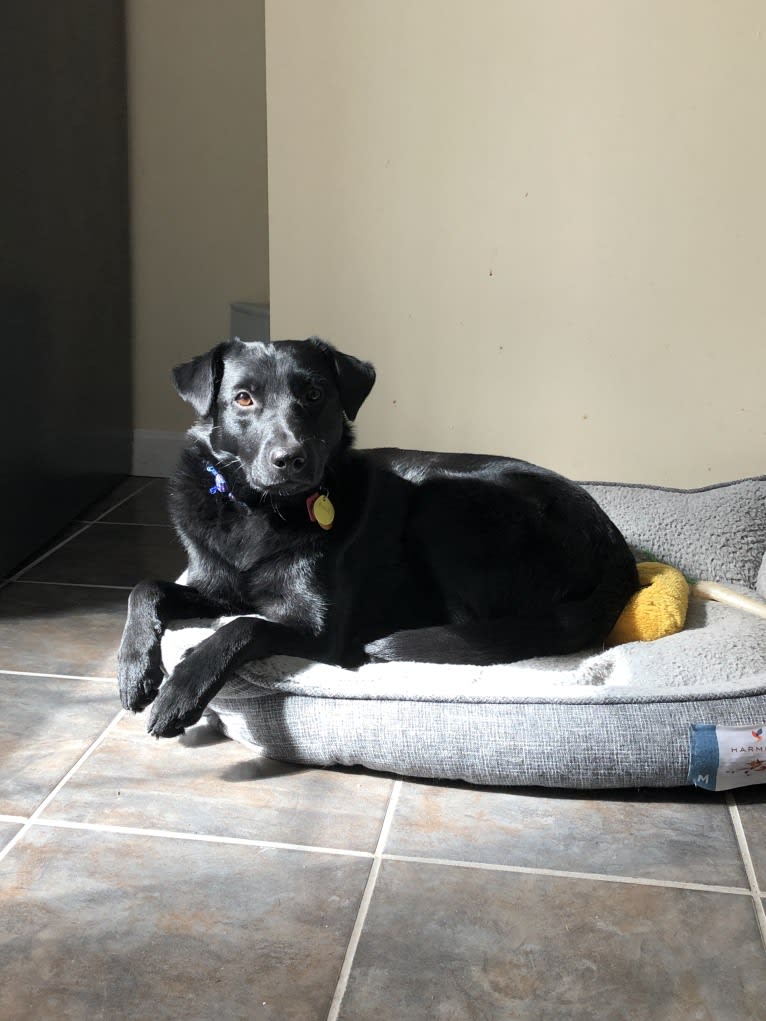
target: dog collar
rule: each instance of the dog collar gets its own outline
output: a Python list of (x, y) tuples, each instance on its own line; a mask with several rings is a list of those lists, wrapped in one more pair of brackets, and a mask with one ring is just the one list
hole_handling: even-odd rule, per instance
[[(335, 516), (335, 509), (326, 490), (323, 486), (320, 490), (306, 497), (306, 505), (308, 516), (310, 521), (317, 524), (325, 531), (332, 529)], [(204, 469), (213, 476), (214, 484), (208, 489), (211, 495), (223, 495), (232, 501), (236, 500), (227, 482), (216, 466), (207, 464)]]

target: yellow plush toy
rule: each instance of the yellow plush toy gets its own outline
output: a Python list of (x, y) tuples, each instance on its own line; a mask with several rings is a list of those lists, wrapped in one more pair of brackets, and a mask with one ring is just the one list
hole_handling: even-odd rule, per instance
[(672, 566), (654, 561), (648, 561), (637, 564), (640, 587), (627, 604), (607, 640), (608, 646), (637, 641), (648, 641), (674, 634), (683, 629), (685, 623), (690, 595), (699, 598), (717, 601), (766, 618), (766, 604), (715, 582), (699, 581), (689, 584), (683, 574)]
[(650, 561), (637, 564), (640, 589), (631, 597), (606, 641), (609, 646), (635, 641), (648, 641), (667, 636), (682, 630), (686, 619), (689, 595), (689, 585), (681, 572), (669, 565)]

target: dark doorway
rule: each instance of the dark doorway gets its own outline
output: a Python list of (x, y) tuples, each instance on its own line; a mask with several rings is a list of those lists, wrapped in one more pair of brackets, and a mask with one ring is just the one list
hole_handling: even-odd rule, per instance
[(130, 307), (127, 118), (124, 9), (121, 0), (5, 0), (0, 15), (2, 154), (0, 161), (0, 426), (0, 576), (26, 557), (131, 469)]

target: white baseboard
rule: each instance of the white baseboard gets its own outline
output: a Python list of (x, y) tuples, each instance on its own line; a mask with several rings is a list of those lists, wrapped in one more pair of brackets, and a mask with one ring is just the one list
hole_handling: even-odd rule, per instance
[(186, 437), (186, 432), (178, 431), (135, 429), (133, 435), (132, 475), (166, 477), (170, 475), (175, 468)]

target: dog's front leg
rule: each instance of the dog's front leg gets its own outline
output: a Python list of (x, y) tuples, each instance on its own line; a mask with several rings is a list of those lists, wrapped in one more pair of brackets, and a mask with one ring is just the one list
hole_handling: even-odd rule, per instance
[(118, 680), (121, 702), (126, 709), (140, 711), (152, 702), (163, 679), (160, 644), (166, 622), (176, 619), (206, 618), (220, 616), (224, 610), (191, 587), (161, 581), (141, 581), (131, 592), (128, 604), (128, 614), (118, 654)]
[(148, 732), (157, 737), (174, 737), (199, 720), (206, 706), (232, 674), (241, 666), (250, 661), (278, 653), (308, 658), (317, 655), (319, 641), (312, 634), (260, 618), (240, 617), (226, 624), (187, 653), (161, 688), (153, 706), (147, 726)]

